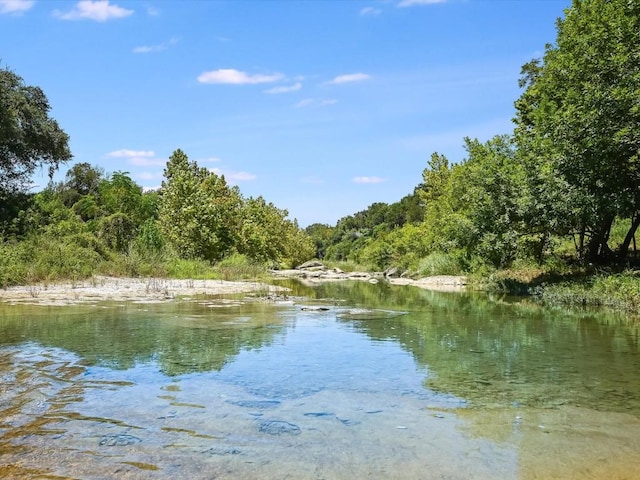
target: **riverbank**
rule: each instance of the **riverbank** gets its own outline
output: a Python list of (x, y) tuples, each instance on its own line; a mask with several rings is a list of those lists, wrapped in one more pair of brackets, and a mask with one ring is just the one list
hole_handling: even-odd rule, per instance
[[(73, 281), (43, 283), (9, 287), (0, 290), (0, 303), (13, 304), (54, 305), (64, 305), (110, 301), (122, 301), (142, 303), (167, 302), (179, 297), (191, 297), (201, 295), (223, 295), (245, 293), (257, 294), (266, 298), (288, 290), (286, 288), (256, 281), (234, 281), (210, 279), (203, 280), (185, 279), (94, 276), (88, 279)], [(456, 276), (437, 276), (418, 279), (384, 277), (383, 273), (359, 272), (343, 272), (338, 269), (313, 270), (298, 269), (271, 271), (273, 278), (295, 278), (307, 285), (313, 286), (325, 282), (356, 280), (374, 283), (386, 281), (394, 285), (412, 286), (439, 291), (462, 291), (466, 285), (466, 277)]]
[(137, 278), (97, 276), (88, 279), (70, 282), (46, 283), (9, 287), (0, 291), (0, 303), (16, 304), (61, 305), (107, 301), (123, 301), (145, 303), (167, 302), (179, 297), (205, 295), (219, 295), (245, 293), (252, 293), (267, 296), (285, 290), (281, 287), (259, 282), (241, 281), (150, 278)]
[(290, 270), (271, 270), (270, 273), (276, 278), (295, 278), (307, 285), (312, 286), (319, 283), (351, 280), (358, 281), (367, 281), (371, 283), (376, 283), (380, 281), (385, 281), (393, 285), (412, 286), (432, 290), (451, 292), (463, 291), (467, 285), (467, 277), (458, 275), (443, 275), (424, 277), (416, 279), (398, 276), (396, 272), (372, 272), (360, 271), (346, 272), (338, 268), (328, 268), (320, 262), (312, 261)]

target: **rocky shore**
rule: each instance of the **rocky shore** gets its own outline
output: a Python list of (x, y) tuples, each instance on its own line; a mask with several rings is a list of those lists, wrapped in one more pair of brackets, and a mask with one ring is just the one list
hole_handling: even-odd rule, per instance
[(126, 301), (142, 303), (167, 302), (179, 297), (202, 295), (218, 295), (242, 293), (259, 293), (266, 296), (285, 290), (281, 287), (255, 282), (210, 280), (147, 278), (130, 278), (98, 276), (75, 282), (53, 283), (41, 283), (32, 285), (11, 287), (0, 291), (0, 303), (12, 303), (50, 305), (67, 305), (77, 303), (87, 303), (103, 301)]
[[(132, 278), (98, 276), (73, 282), (53, 283), (40, 283), (31, 285), (10, 287), (0, 290), (0, 303), (14, 303), (44, 305), (64, 305), (105, 301), (126, 301), (142, 303), (151, 303), (171, 301), (175, 298), (202, 295), (219, 295), (243, 293), (258, 293), (266, 298), (286, 290), (286, 288), (258, 282), (180, 279), (146, 278)], [(462, 291), (466, 285), (466, 278), (461, 276), (435, 276), (413, 279), (402, 276), (394, 269), (384, 272), (345, 272), (336, 268), (328, 268), (320, 262), (311, 261), (291, 270), (274, 270), (270, 272), (275, 278), (295, 278), (308, 285), (326, 282), (352, 280), (374, 282), (385, 281), (395, 285), (405, 285), (441, 291)]]
[(272, 270), (271, 274), (277, 278), (296, 278), (306, 284), (311, 285), (323, 282), (351, 280), (367, 281), (371, 283), (376, 283), (380, 281), (386, 281), (394, 285), (407, 285), (422, 288), (441, 291), (463, 291), (468, 283), (466, 277), (449, 275), (431, 276), (415, 279), (403, 276), (398, 269), (393, 268), (383, 272), (345, 272), (338, 268), (328, 268), (320, 261), (310, 261), (290, 270)]

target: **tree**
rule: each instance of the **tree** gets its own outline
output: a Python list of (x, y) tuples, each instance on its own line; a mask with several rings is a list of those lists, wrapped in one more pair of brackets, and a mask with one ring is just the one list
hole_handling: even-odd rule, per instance
[(640, 58), (640, 3), (636, 0), (574, 0), (571, 7), (565, 11), (565, 18), (558, 20), (556, 45), (547, 45), (543, 60), (534, 60), (524, 66), (521, 84), (525, 91), (517, 102), (516, 134), (520, 148), (533, 152), (542, 163), (551, 166), (554, 175), (566, 181), (571, 200), (575, 202), (580, 254), (590, 260), (601, 260), (610, 254), (608, 243), (611, 227), (616, 217), (631, 219), (631, 226), (620, 250), (620, 255), (626, 255), (629, 245), (640, 223)]
[(0, 190), (12, 192), (22, 190), (37, 167), (48, 166), (50, 177), (58, 166), (72, 157), (68, 144), (69, 137), (49, 115), (50, 106), (44, 92), (38, 87), (24, 85), (23, 79), (8, 69), (0, 69)]
[(219, 176), (205, 168), (199, 168), (196, 162), (190, 162), (186, 154), (178, 149), (171, 156), (165, 167), (159, 206), (159, 220), (161, 228), (168, 241), (180, 255), (186, 258), (200, 258), (211, 261), (216, 261), (221, 259), (238, 245), (241, 197), (237, 189), (228, 186), (223, 176)]

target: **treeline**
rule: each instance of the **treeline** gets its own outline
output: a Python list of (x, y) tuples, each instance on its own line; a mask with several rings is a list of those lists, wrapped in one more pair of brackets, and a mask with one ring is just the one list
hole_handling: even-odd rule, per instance
[(247, 267), (253, 265), (258, 269), (248, 269), (249, 274), (254, 274), (262, 268), (296, 265), (314, 256), (314, 249), (310, 238), (288, 217), (288, 213), (261, 198), (244, 198), (238, 188), (229, 186), (224, 178), (190, 161), (182, 151), (176, 150), (168, 161), (164, 172), (165, 178), (159, 190), (146, 192), (132, 180), (127, 172), (116, 172), (107, 175), (103, 170), (87, 163), (79, 163), (70, 168), (63, 182), (49, 184), (43, 191), (33, 194), (21, 192), (4, 192), (0, 209), (0, 285), (52, 280), (60, 278), (77, 279), (97, 274), (125, 275), (202, 276), (211, 264)]
[(381, 270), (395, 266), (420, 274), (474, 272), (509, 268), (520, 264), (566, 262), (582, 265), (632, 265), (635, 260), (635, 234), (640, 223), (640, 44), (637, 35), (640, 30), (640, 2), (636, 0), (576, 0), (557, 23), (557, 43), (547, 45), (543, 57), (523, 65), (520, 82), (523, 93), (515, 102), (514, 131), (483, 142), (465, 138), (466, 158), (455, 163), (435, 152), (431, 157), (415, 192), (395, 205), (375, 204), (364, 211), (341, 219), (336, 226), (312, 225), (306, 230), (314, 239), (319, 254), (330, 260), (347, 260)]

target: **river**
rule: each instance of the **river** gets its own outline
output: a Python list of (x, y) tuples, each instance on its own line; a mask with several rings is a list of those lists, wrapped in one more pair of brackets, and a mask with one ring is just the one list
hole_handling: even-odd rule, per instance
[(310, 288), (290, 281), (291, 296), (276, 302), (246, 301), (238, 296), (175, 299), (166, 303), (99, 303), (69, 306), (0, 305), (0, 478), (33, 479), (350, 479), (354, 478), (443, 479), (640, 479), (640, 325), (620, 315), (602, 312), (552, 309), (509, 298), (495, 298), (479, 293), (445, 293), (362, 282), (342, 282)]

